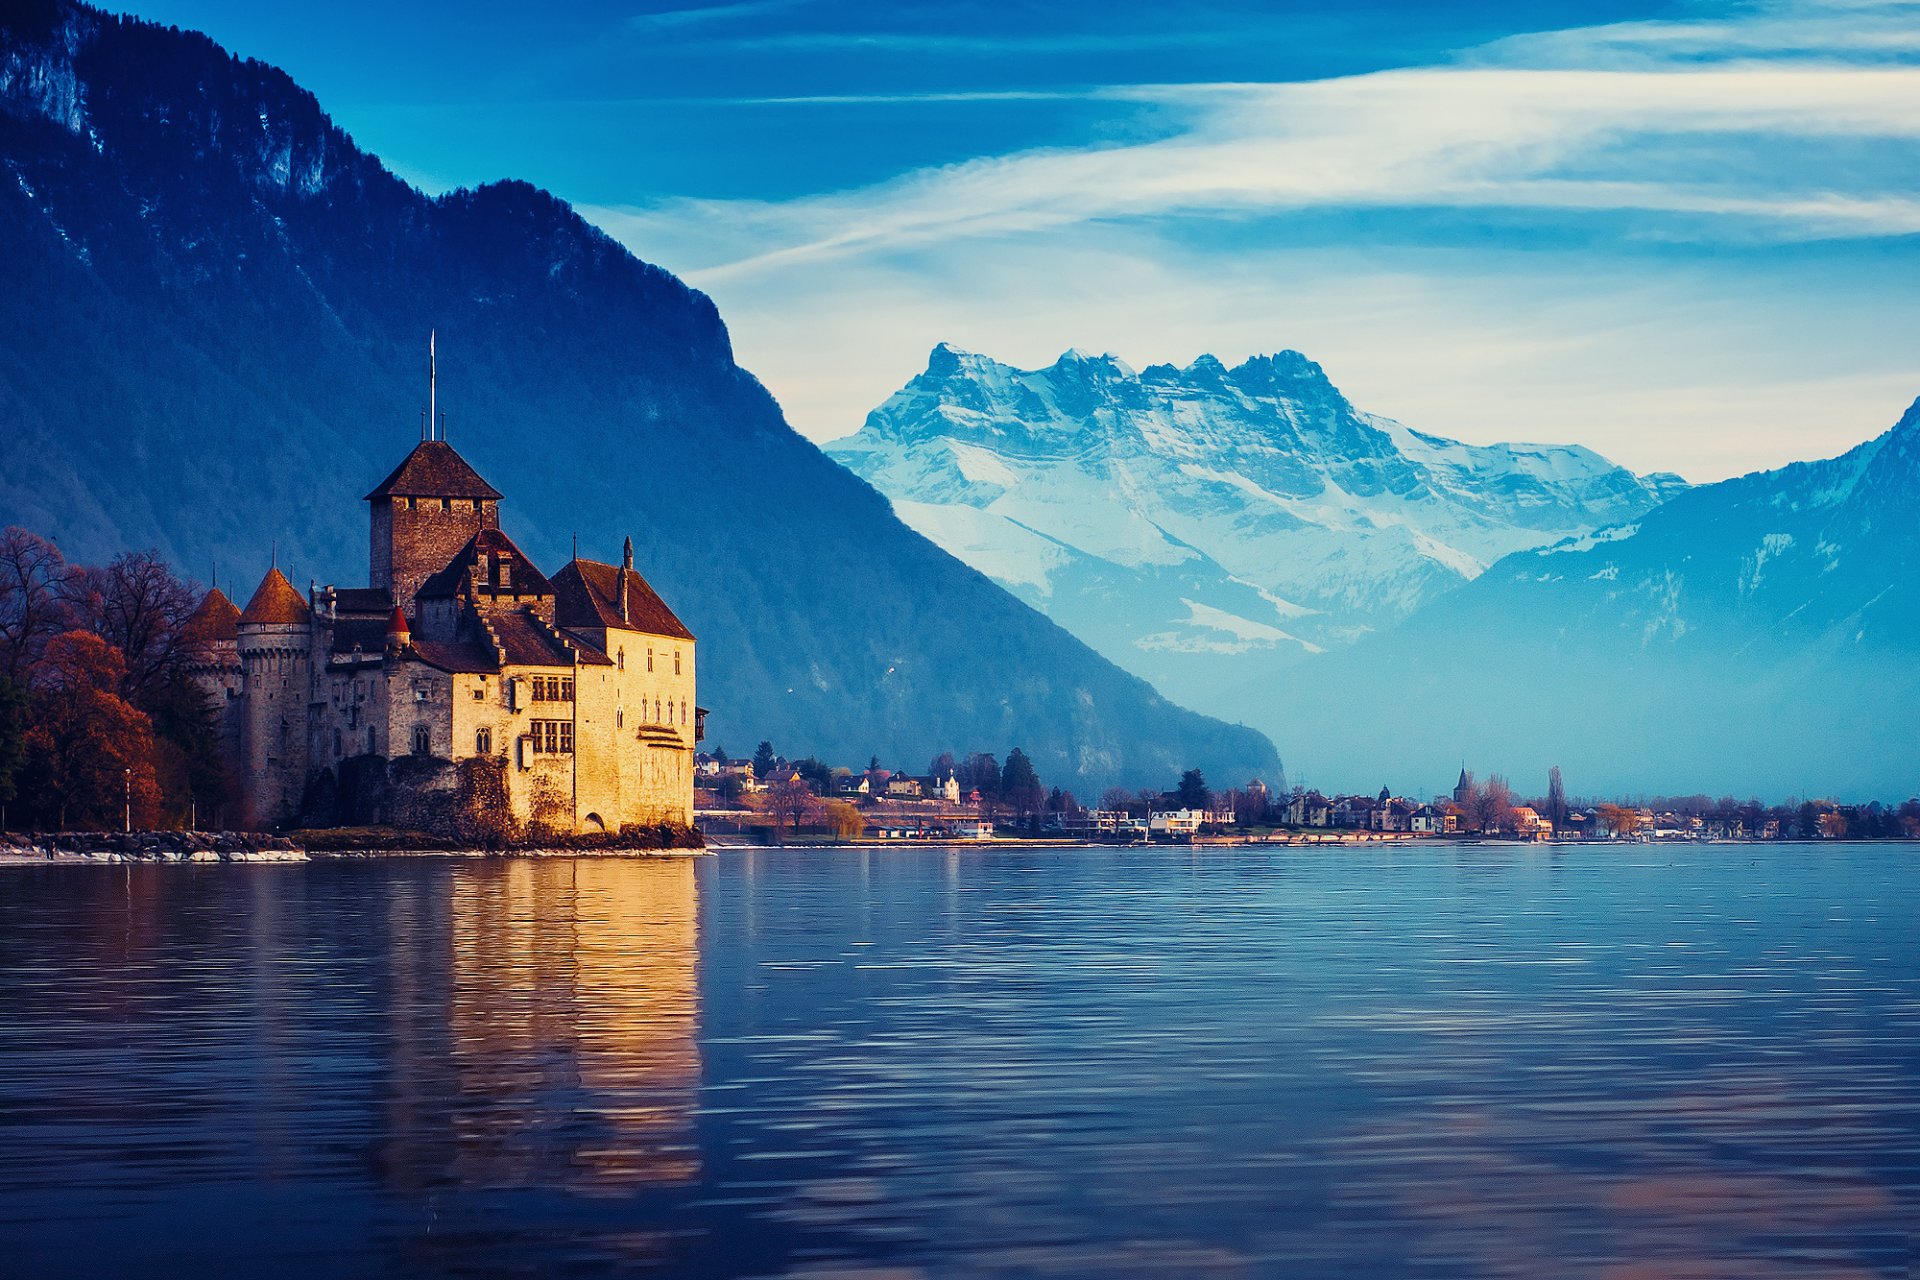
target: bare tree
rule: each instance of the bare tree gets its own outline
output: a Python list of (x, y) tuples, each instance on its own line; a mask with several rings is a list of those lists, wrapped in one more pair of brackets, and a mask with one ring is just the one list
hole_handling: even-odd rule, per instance
[(155, 551), (122, 554), (105, 567), (75, 569), (68, 574), (59, 592), (67, 602), (71, 624), (91, 631), (120, 650), (127, 664), (119, 694), (138, 705), (148, 705), (156, 691), (175, 675), (186, 656), (184, 625), (202, 597), (192, 585), (178, 578)]
[(0, 675), (19, 683), (52, 637), (66, 630), (67, 607), (63, 592), (70, 570), (56, 545), (22, 528), (9, 527), (0, 533)]

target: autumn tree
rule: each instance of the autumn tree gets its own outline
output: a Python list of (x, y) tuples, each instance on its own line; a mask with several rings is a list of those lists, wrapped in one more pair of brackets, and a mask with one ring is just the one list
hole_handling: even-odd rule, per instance
[(63, 830), (71, 821), (93, 826), (118, 826), (130, 799), (133, 824), (148, 828), (157, 822), (160, 796), (154, 769), (154, 745), (149, 718), (115, 692), (124, 676), (124, 662), (116, 649), (89, 631), (67, 631), (48, 641), (36, 666), (30, 706), (31, 726), (26, 734), (23, 776), (37, 806)]
[(826, 824), (836, 838), (849, 841), (858, 838), (865, 830), (866, 820), (857, 806), (844, 800), (830, 799), (821, 802), (821, 813)]

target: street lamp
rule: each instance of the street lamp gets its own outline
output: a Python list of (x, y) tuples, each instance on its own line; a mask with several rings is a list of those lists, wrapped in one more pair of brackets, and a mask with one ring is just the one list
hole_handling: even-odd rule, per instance
[(130, 834), (131, 830), (131, 768), (124, 768), (125, 831)]

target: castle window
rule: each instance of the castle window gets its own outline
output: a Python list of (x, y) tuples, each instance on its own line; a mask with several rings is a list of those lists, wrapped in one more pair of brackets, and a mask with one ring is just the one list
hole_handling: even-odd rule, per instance
[(563, 753), (570, 753), (574, 750), (573, 735), (573, 726), (571, 722), (558, 722), (559, 751)]
[(616, 729), (620, 729), (624, 727), (624, 710), (616, 708)]
[(653, 710), (655, 723), (660, 723), (662, 719), (662, 711), (660, 699), (656, 696), (653, 701)]
[(449, 498), (441, 498), (441, 510), (450, 512), (452, 509), (452, 500)]
[(650, 645), (647, 650), (647, 663), (646, 670), (651, 673), (654, 669), (654, 652)]
[(681, 653), (677, 648), (674, 653), (674, 674), (678, 675), (681, 674)]
[(534, 677), (529, 680), (531, 700), (535, 702), (544, 701), (544, 680), (539, 677)]
[(477, 701), (484, 701), (485, 697), (485, 690), (484, 685), (473, 689), (473, 698)]
[(623, 647), (618, 650), (616, 659), (617, 663), (617, 670), (624, 672), (624, 649)]
[(570, 678), (564, 678), (561, 683), (561, 699), (565, 701), (572, 701), (574, 698), (574, 681)]
[(406, 498), (406, 506), (408, 510), (413, 510), (417, 509), (417, 499), (412, 497)]
[(431, 738), (428, 726), (422, 725), (416, 725), (413, 730), (412, 750), (414, 755), (423, 756), (430, 754), (431, 748)]
[(490, 755), (493, 749), (491, 727), (480, 727), (476, 733), (476, 752), (481, 755)]

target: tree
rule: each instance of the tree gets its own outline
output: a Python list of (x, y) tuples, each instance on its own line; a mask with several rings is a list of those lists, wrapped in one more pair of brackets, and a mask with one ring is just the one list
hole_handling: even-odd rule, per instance
[(30, 668), (37, 662), (46, 643), (63, 629), (66, 607), (62, 592), (70, 570), (54, 543), (15, 526), (0, 532), (0, 674), (18, 684), (25, 682)]
[(711, 754), (711, 758), (715, 764), (723, 769), (730, 761), (724, 749), (716, 745)]
[(30, 725), (28, 696), (26, 687), (0, 674), (0, 830), (6, 829), (6, 809), (18, 796), (17, 784), (26, 756), (26, 736)]
[(1015, 746), (1010, 752), (1001, 774), (1000, 793), (1006, 804), (1022, 820), (1030, 819), (1039, 812), (1045, 802), (1045, 791), (1030, 760), (1021, 748)]
[(1547, 796), (1545, 802), (1546, 816), (1558, 833), (1566, 828), (1568, 809), (1561, 769), (1556, 765), (1549, 769)]
[(1208, 807), (1212, 798), (1202, 771), (1196, 767), (1185, 771), (1182, 775), (1176, 791), (1176, 798), (1181, 808), (1196, 809), (1204, 809)]
[(763, 740), (758, 746), (752, 758), (751, 764), (756, 778), (763, 782), (769, 781), (775, 769), (775, 755), (770, 741)]
[(996, 758), (992, 753), (975, 752), (969, 754), (961, 764), (959, 772), (959, 782), (963, 793), (973, 790), (979, 790), (983, 809), (990, 815), (995, 811), (1001, 787), (1001, 770)]
[(149, 718), (114, 692), (124, 674), (124, 664), (116, 649), (88, 631), (69, 631), (48, 640), (36, 669), (31, 705), (32, 726), (26, 734), (23, 777), (37, 806), (63, 830), (71, 820), (98, 827), (119, 826), (129, 801), (134, 824), (149, 828), (157, 822), (160, 796), (154, 769), (154, 745)]
[(844, 800), (831, 799), (821, 802), (823, 819), (836, 838), (850, 840), (858, 838), (864, 832), (866, 821), (857, 806)]
[(1103, 811), (1130, 813), (1136, 803), (1136, 796), (1124, 788), (1114, 787), (1106, 789), (1101, 798), (1100, 806)]
[(155, 551), (123, 554), (103, 568), (78, 568), (68, 573), (59, 590), (67, 605), (70, 626), (88, 629), (121, 651), (126, 668), (118, 693), (131, 702), (146, 709), (148, 700), (165, 684), (180, 677), (189, 648), (184, 624), (200, 602), (201, 593), (175, 575)]
[(1637, 809), (1612, 803), (1602, 803), (1597, 809), (1600, 824), (1613, 838), (1631, 838), (1637, 831), (1640, 824), (1640, 815)]
[(1481, 818), (1481, 830), (1492, 833), (1503, 833), (1512, 831), (1517, 821), (1511, 788), (1506, 779), (1500, 774), (1492, 774), (1480, 790)]
[(930, 763), (929, 776), (936, 781), (942, 781), (948, 776), (957, 774), (958, 764), (952, 752), (943, 751), (934, 757)]
[(795, 773), (773, 782), (765, 794), (765, 801), (769, 812), (789, 822), (793, 831), (797, 833), (803, 823), (813, 820), (820, 812), (819, 799), (803, 777)]

